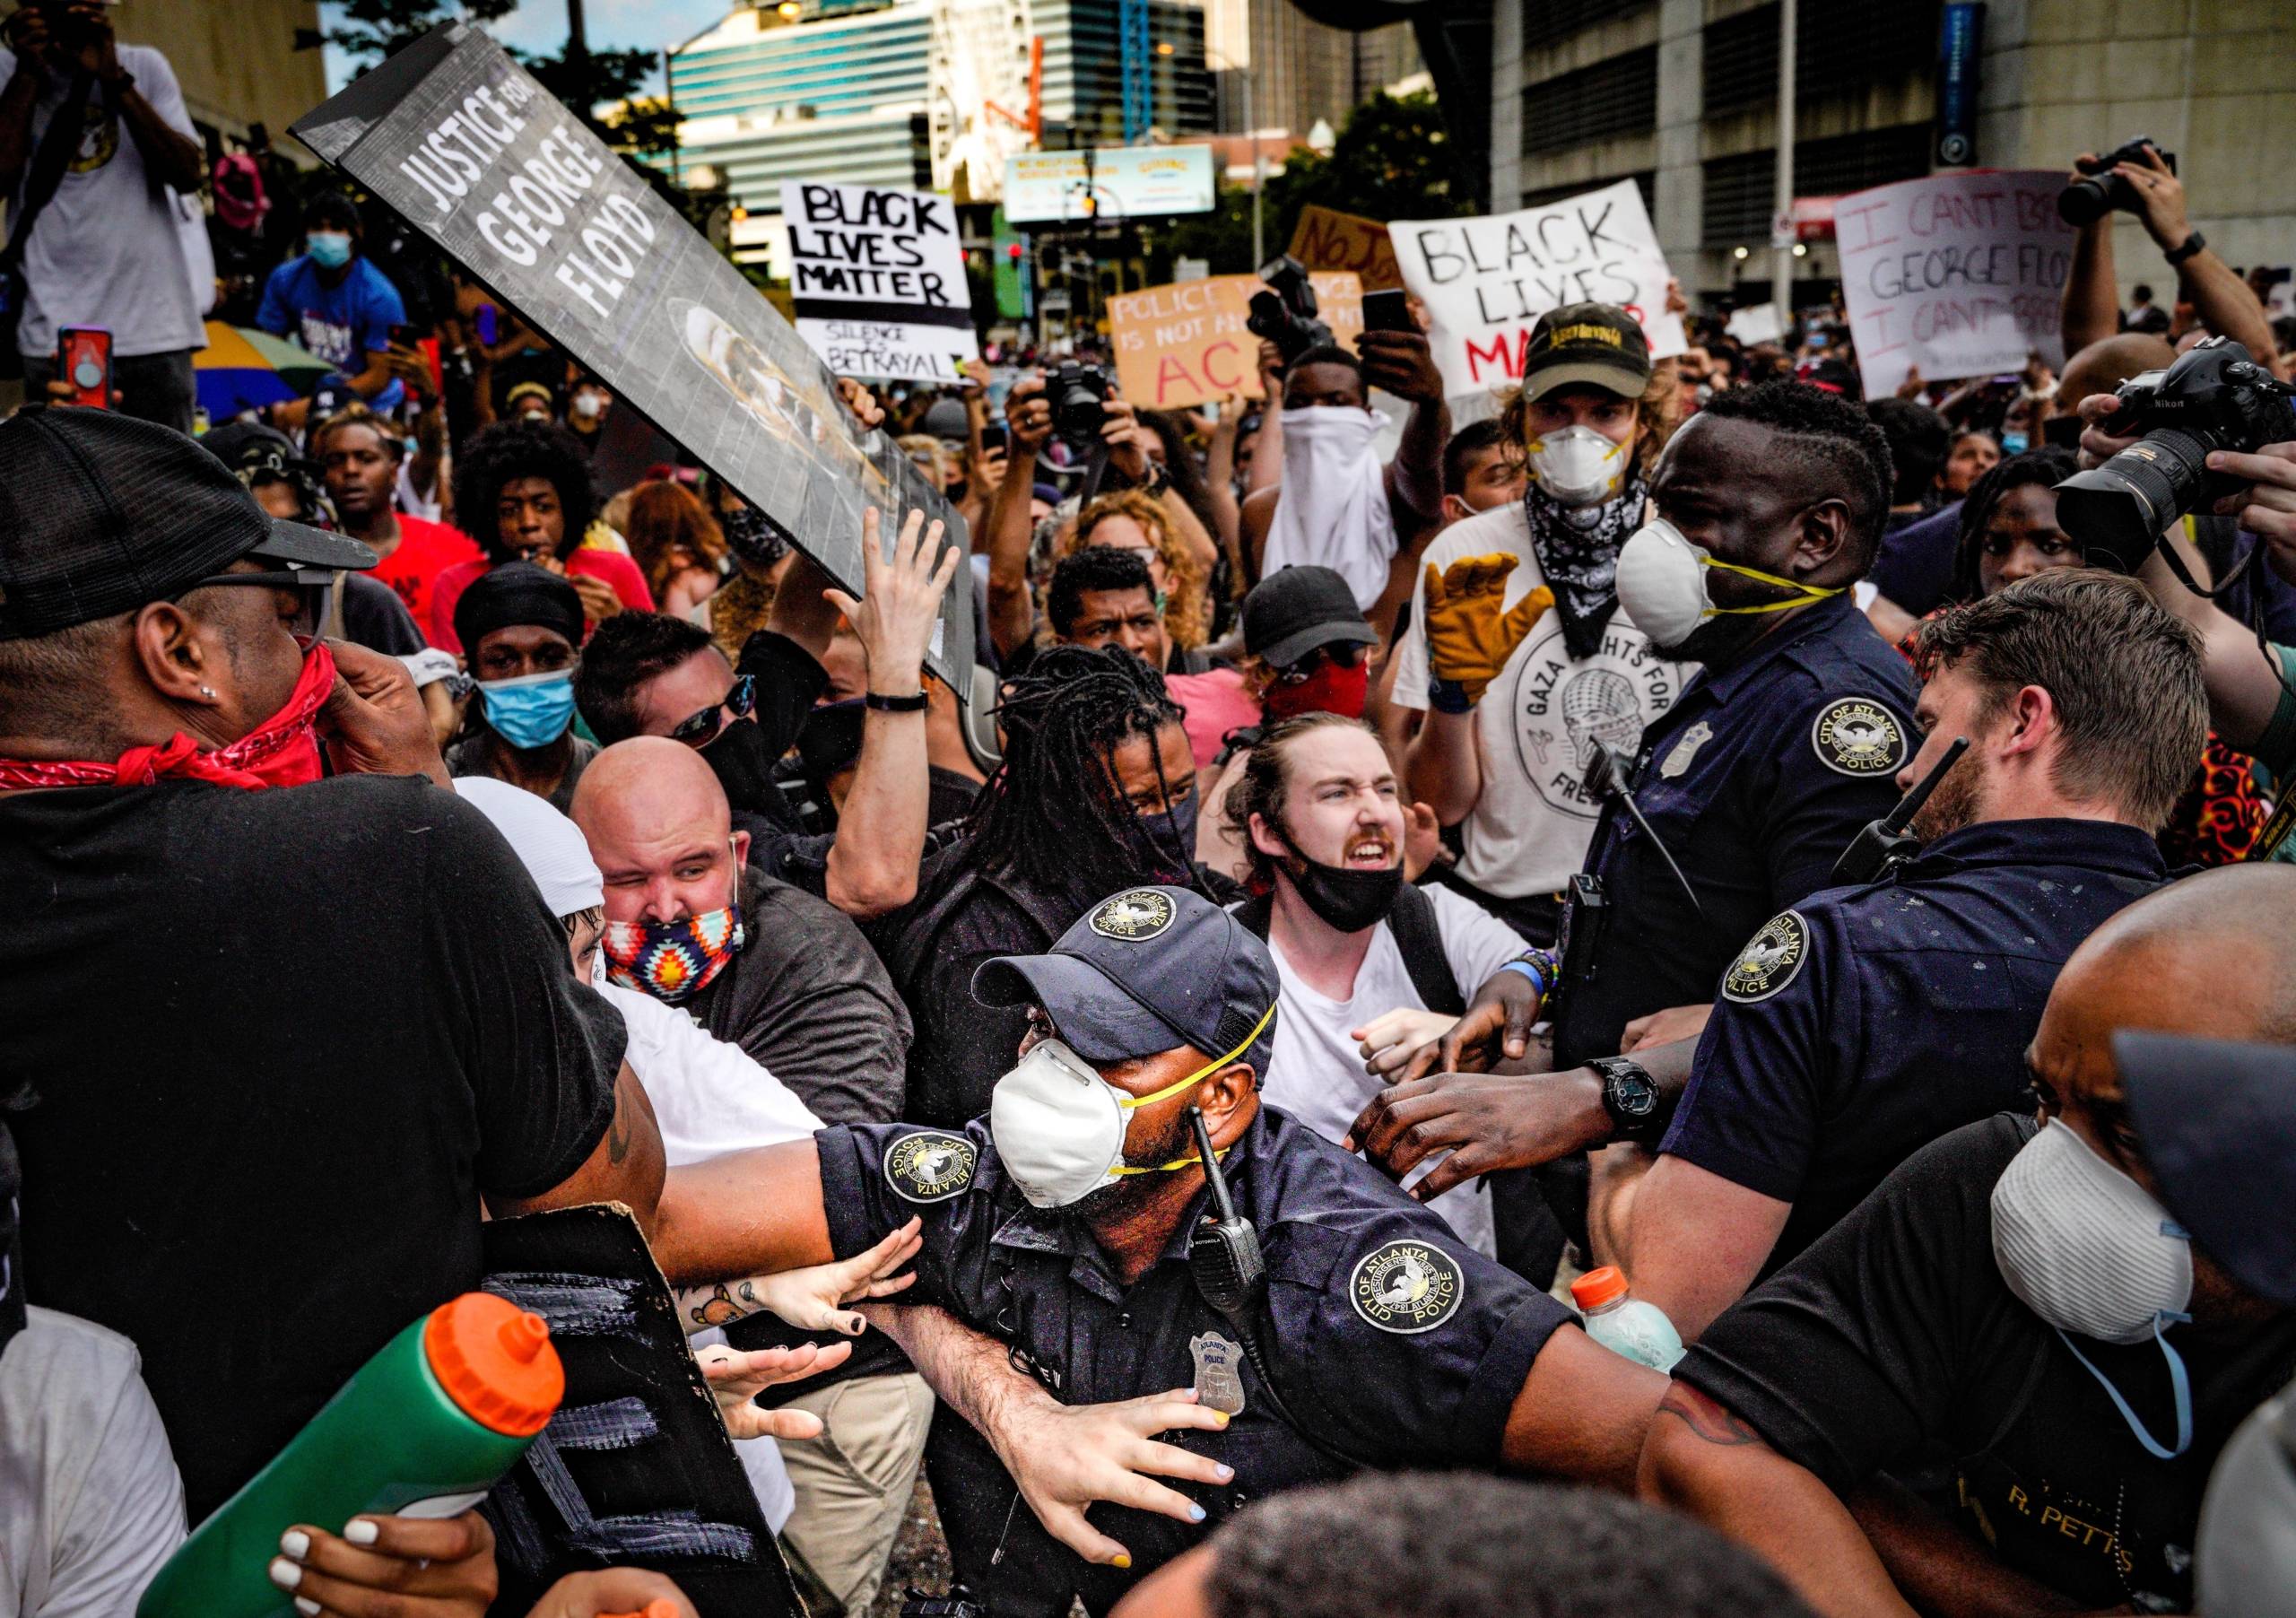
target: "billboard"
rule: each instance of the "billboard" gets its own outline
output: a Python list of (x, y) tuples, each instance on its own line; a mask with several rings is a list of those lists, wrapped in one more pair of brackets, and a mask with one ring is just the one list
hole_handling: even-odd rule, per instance
[(1006, 220), (1014, 222), (1138, 219), (1211, 211), (1214, 199), (1213, 152), (1208, 144), (1022, 152), (1006, 159), (1004, 208)]
[[(862, 589), (861, 511), (875, 506), (888, 542), (913, 507), (947, 523), (949, 544), (966, 544), (963, 524), (883, 431), (863, 431), (838, 398), (835, 378), (796, 332), (726, 258), (483, 31), (448, 22), (389, 58), (292, 126), (307, 146), (395, 208), (497, 297), (640, 413), (733, 485), (850, 593)], [(961, 693), (970, 686), (970, 592), (951, 591), (928, 664)]]

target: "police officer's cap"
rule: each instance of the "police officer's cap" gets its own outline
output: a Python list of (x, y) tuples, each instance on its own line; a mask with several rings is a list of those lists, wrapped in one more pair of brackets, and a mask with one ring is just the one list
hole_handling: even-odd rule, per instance
[(1088, 1063), (1105, 1064), (1144, 1057), (1187, 1046), (1215, 1058), (1239, 1052), (1263, 1075), (1273, 1050), (1273, 1018), (1280, 984), (1269, 949), (1232, 916), (1193, 892), (1170, 886), (1144, 886), (1124, 891), (1094, 905), (1043, 955), (999, 957), (983, 963), (972, 979), (973, 996), (987, 1006), (1042, 1005), (1063, 1040)]

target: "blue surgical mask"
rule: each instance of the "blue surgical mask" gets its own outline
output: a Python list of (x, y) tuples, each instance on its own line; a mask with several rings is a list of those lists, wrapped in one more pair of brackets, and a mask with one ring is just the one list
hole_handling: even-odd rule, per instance
[(553, 743), (567, 732), (576, 709), (571, 671), (552, 671), (477, 684), (483, 696), (486, 723), (510, 746), (522, 750), (536, 749)]
[(307, 248), (309, 257), (321, 267), (331, 269), (341, 267), (348, 263), (352, 256), (352, 242), (348, 233), (331, 231), (314, 231), (307, 234)]
[(2002, 452), (2005, 457), (2022, 454), (2028, 449), (2030, 441), (2027, 435), (2017, 433), (2005, 433), (2000, 439)]

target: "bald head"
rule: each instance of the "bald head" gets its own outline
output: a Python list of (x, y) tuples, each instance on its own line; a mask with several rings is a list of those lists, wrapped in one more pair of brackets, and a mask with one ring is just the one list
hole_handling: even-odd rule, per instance
[(2052, 404), (2051, 414), (2074, 414), (2082, 399), (2092, 395), (2111, 393), (2131, 378), (2149, 370), (2164, 368), (2172, 363), (2177, 355), (2167, 341), (2158, 335), (2138, 333), (2124, 333), (2093, 342), (2073, 355), (2065, 364)]
[(2296, 1044), (2296, 866), (2266, 863), (2222, 866), (2170, 883), (2111, 918), (2081, 945), (2061, 972), (2051, 998), (2079, 997), (2118, 1004), (2118, 1024), (2225, 1039)]
[(593, 760), (578, 781), (570, 812), (604, 876), (609, 921), (673, 920), (724, 908), (734, 902), (741, 863), (746, 857), (748, 834), (732, 832), (729, 803), (715, 775), (697, 751), (663, 736), (638, 736), (608, 746)]

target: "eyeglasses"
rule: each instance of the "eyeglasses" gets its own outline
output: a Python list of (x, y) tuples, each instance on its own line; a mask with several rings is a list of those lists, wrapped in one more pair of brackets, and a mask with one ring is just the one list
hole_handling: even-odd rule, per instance
[[(745, 674), (738, 677), (723, 700), (697, 710), (671, 728), (669, 738), (698, 750), (716, 740), (727, 723), (749, 718), (753, 711), (755, 700), (755, 676)], [(731, 715), (729, 719), (721, 718), (721, 713)]]
[(1298, 661), (1278, 671), (1275, 677), (1279, 683), (1289, 684), (1303, 684), (1316, 676), (1326, 660), (1342, 667), (1352, 668), (1363, 659), (1364, 647), (1355, 641), (1328, 644), (1313, 648)]

